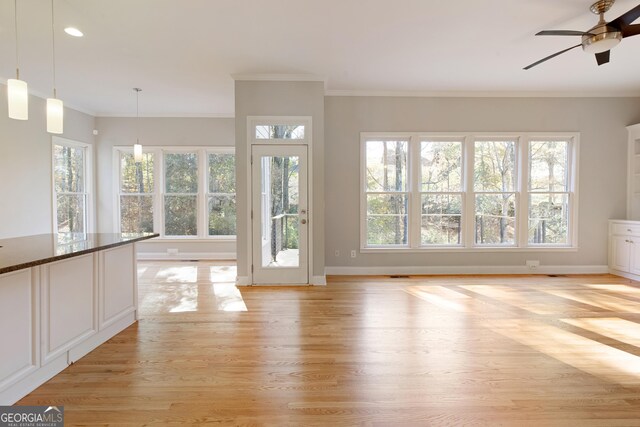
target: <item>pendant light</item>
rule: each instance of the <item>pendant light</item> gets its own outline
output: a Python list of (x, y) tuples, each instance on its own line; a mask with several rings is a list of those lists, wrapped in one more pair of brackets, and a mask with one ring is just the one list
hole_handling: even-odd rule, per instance
[(9, 118), (20, 120), (28, 120), (28, 90), (27, 83), (19, 79), (19, 66), (18, 43), (17, 7), (17, 0), (14, 0), (14, 15), (15, 35), (16, 49), (15, 47), (16, 57), (16, 79), (7, 79), (8, 114)]
[(46, 100), (47, 104), (47, 132), (55, 134), (63, 134), (63, 117), (64, 111), (63, 102), (57, 98), (56, 87), (55, 47), (55, 37), (54, 14), (54, 0), (51, 0), (51, 19), (52, 41), (52, 59), (53, 81), (53, 98), (49, 98)]
[(143, 90), (140, 88), (132, 88), (136, 93), (136, 135), (137, 133), (136, 140), (136, 144), (134, 144), (134, 162), (138, 163), (142, 162), (142, 146), (139, 141), (139, 132), (140, 134), (139, 127), (139, 93)]

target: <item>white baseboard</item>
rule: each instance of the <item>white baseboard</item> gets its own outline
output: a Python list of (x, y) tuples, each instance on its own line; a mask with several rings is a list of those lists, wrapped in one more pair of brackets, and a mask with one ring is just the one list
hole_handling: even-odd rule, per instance
[(512, 274), (601, 274), (608, 273), (608, 266), (604, 265), (586, 265), (548, 266), (542, 265), (535, 269), (531, 269), (526, 266), (386, 266), (364, 267), (326, 267), (326, 274), (329, 275), (469, 275)]
[(137, 257), (138, 260), (236, 260), (236, 253), (190, 252), (180, 252), (176, 254), (169, 254), (165, 252), (138, 252)]
[(251, 282), (248, 276), (237, 276), (236, 281), (236, 285), (239, 286), (247, 286), (251, 285)]
[(326, 285), (326, 276), (324, 275), (320, 276), (312, 276), (310, 282), (311, 285), (321, 286)]

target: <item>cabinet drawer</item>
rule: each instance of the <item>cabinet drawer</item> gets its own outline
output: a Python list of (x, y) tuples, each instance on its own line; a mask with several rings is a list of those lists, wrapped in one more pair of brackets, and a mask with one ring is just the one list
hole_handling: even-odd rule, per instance
[(612, 234), (621, 235), (636, 235), (640, 236), (640, 225), (622, 224), (612, 224)]

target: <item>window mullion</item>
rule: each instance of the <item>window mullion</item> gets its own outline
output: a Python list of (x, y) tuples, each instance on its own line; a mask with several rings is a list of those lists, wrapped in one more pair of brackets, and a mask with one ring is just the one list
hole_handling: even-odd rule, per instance
[(462, 245), (467, 248), (475, 247), (475, 198), (473, 178), (474, 176), (474, 153), (473, 138), (470, 136), (466, 136), (464, 141), (463, 152), (464, 169), (463, 182), (464, 180), (463, 188), (465, 193), (463, 208), (462, 233), (463, 238)]
[(410, 206), (409, 213), (409, 246), (412, 248), (418, 248), (421, 244), (421, 166), (421, 142), (416, 134), (409, 139), (409, 170), (411, 174), (409, 190), (410, 198), (409, 202)]
[(516, 171), (519, 185), (518, 189), (519, 193), (516, 197), (517, 220), (516, 225), (517, 234), (516, 246), (520, 247), (524, 247), (528, 246), (529, 223), (529, 159), (528, 155), (529, 151), (530, 141), (528, 137), (518, 139), (517, 143), (518, 155), (518, 162), (516, 166)]

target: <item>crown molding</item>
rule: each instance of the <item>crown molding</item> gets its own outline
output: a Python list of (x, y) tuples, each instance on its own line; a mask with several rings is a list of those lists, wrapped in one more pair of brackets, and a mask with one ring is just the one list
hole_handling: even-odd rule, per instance
[(459, 98), (551, 98), (603, 98), (608, 97), (621, 98), (640, 97), (640, 90), (624, 91), (401, 91), (369, 90), (325, 90), (325, 96), (364, 97), (402, 97)]

